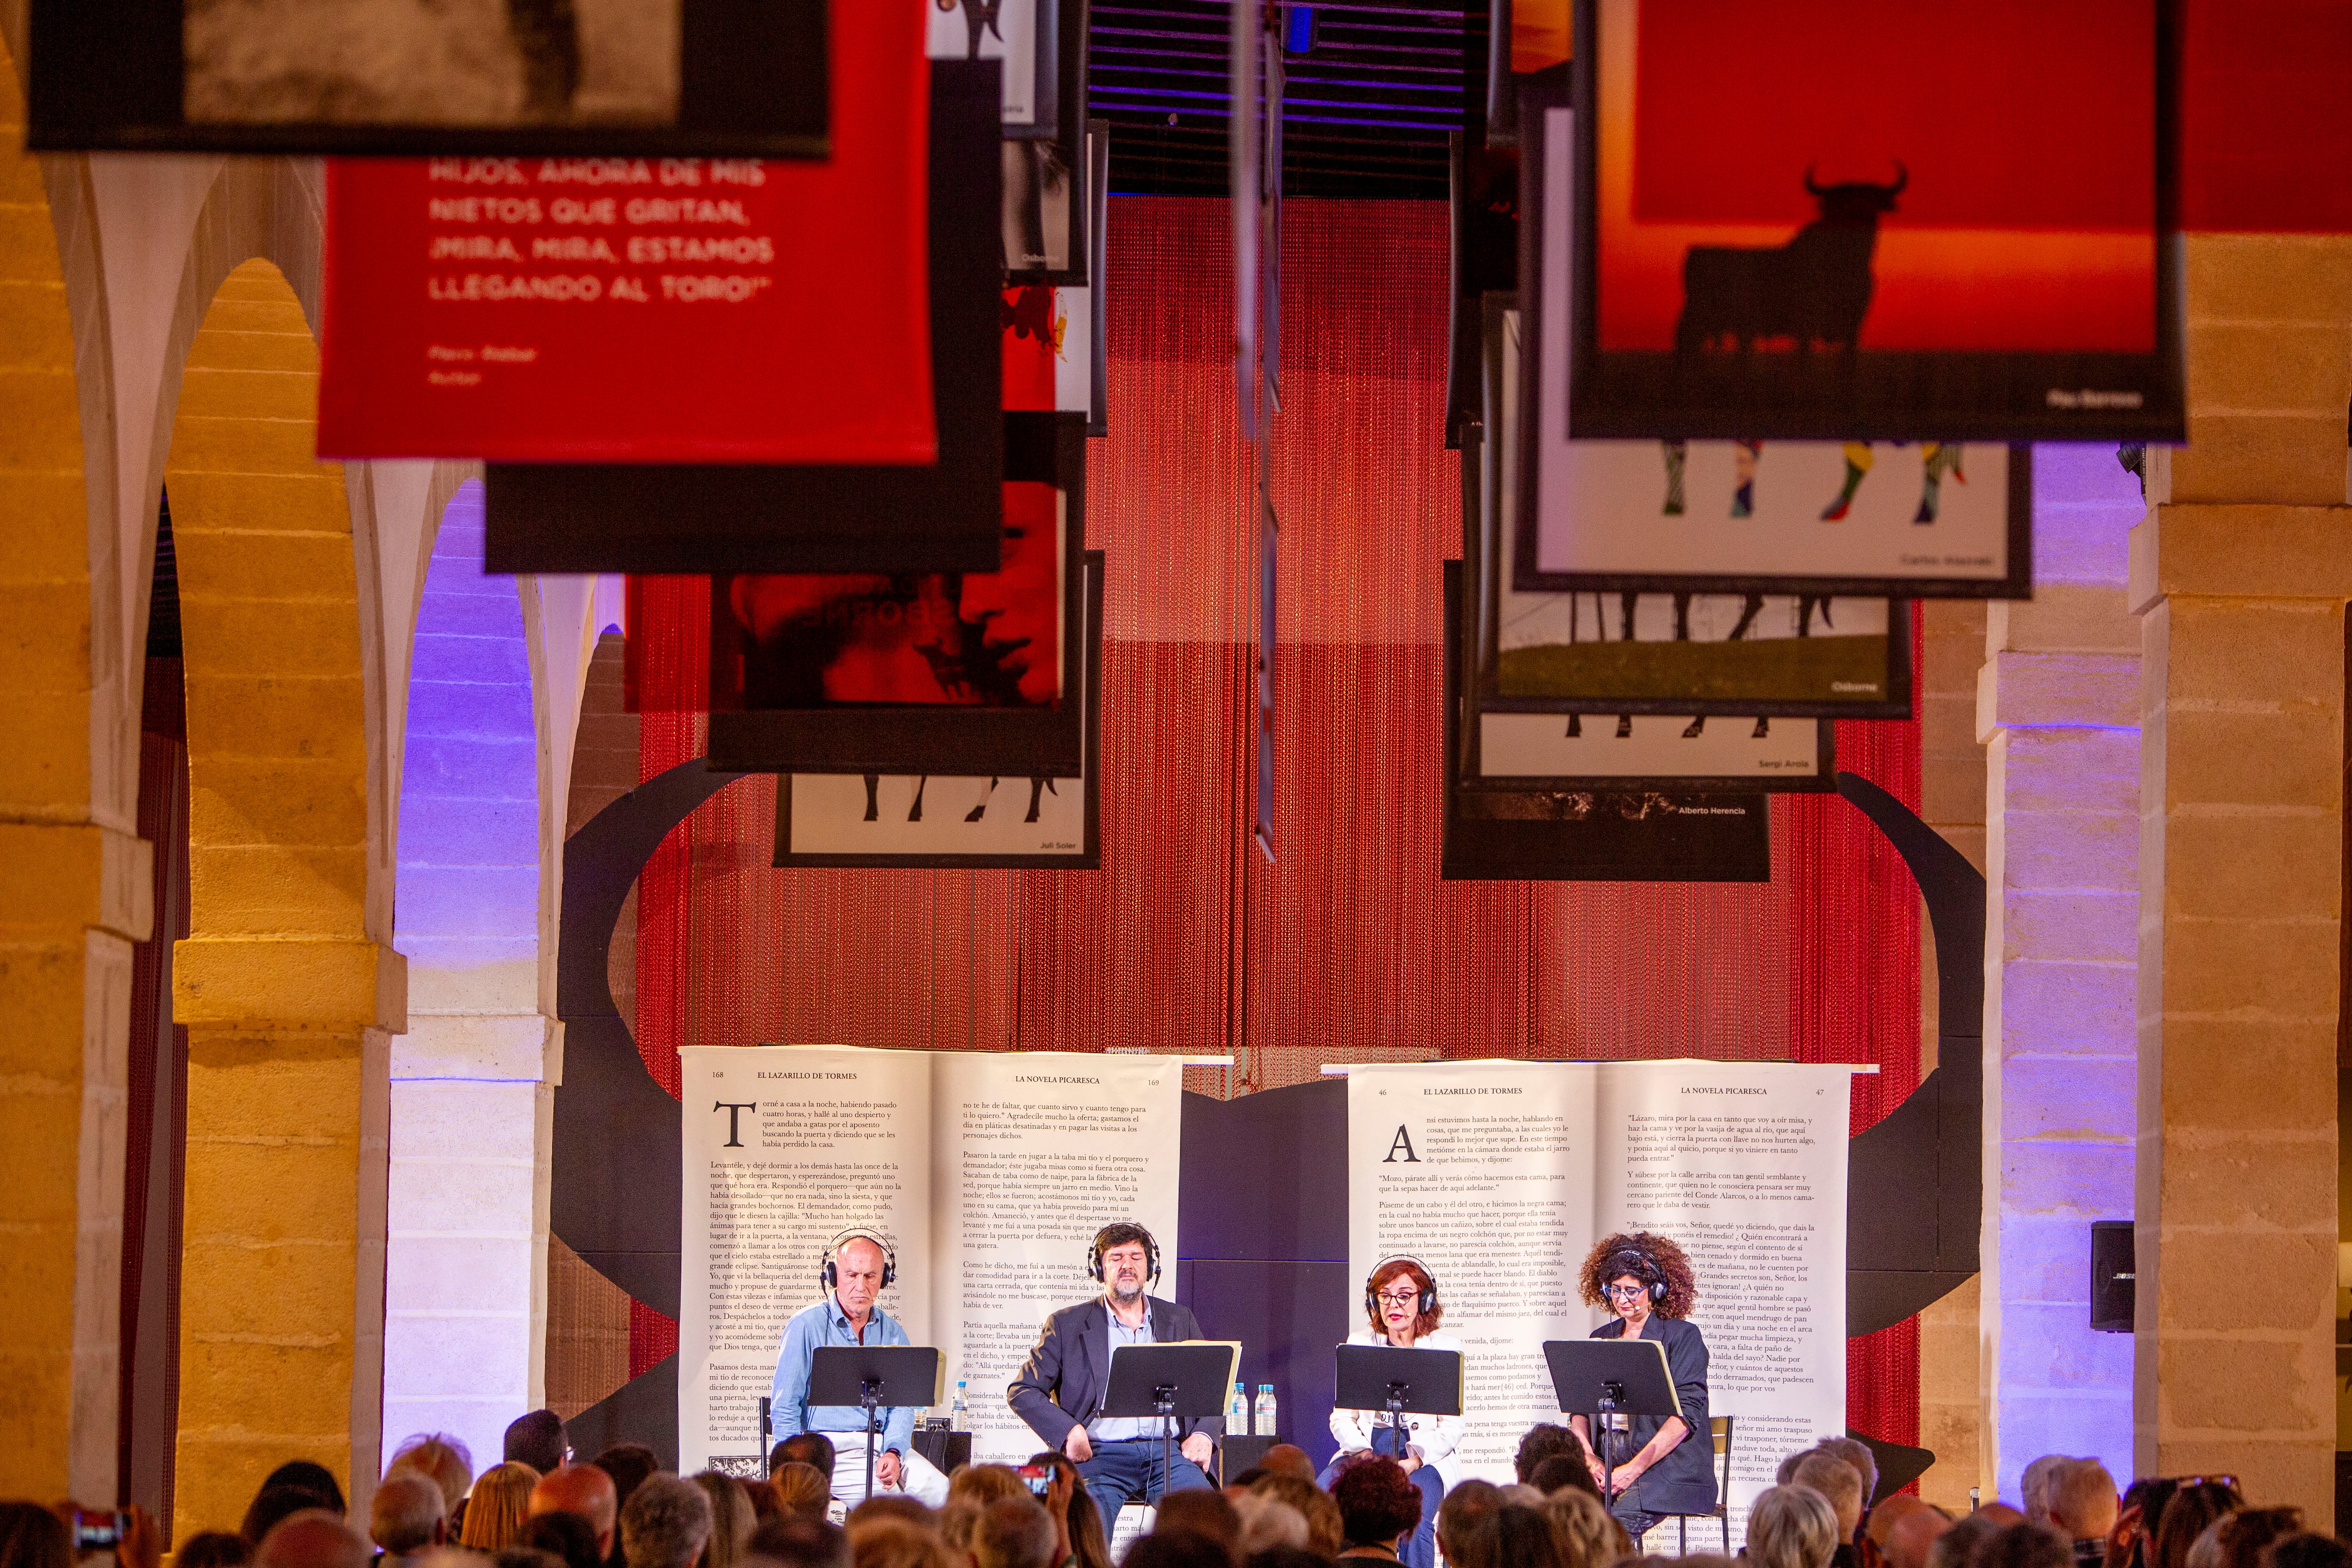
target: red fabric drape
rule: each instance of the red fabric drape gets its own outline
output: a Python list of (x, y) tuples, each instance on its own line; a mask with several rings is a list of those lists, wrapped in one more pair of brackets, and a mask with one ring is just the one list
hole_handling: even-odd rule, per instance
[[(1895, 854), (1858, 812), (1835, 796), (1778, 796), (1769, 884), (1445, 883), (1438, 880), (1441, 563), (1460, 552), (1458, 459), (1440, 449), (1447, 288), (1444, 209), (1430, 203), (1294, 202), (1285, 218), (1285, 396), (1277, 433), (1282, 639), (1277, 660), (1277, 861), (1269, 867), (1248, 843), (1252, 584), (1248, 453), (1235, 434), (1224, 208), (1217, 201), (1136, 197), (1111, 203), (1109, 437), (1089, 443), (1087, 542), (1107, 552), (1102, 870), (1091, 873), (772, 870), (772, 782), (749, 779), (722, 791), (665, 845), (639, 884), (639, 1037), (652, 1070), (676, 1091), (677, 1045), (796, 1040), (960, 1048), (1152, 1049), (1238, 1055), (1234, 1074), (1193, 1073), (1212, 1091), (1298, 1082), (1327, 1060), (1505, 1055), (1550, 1058), (1698, 1056), (1879, 1062), (1881, 1073), (1855, 1079), (1854, 1127), (1867, 1126), (1911, 1089), (1918, 1071), (1916, 892)], [(1917, 1335), (1910, 1324), (1852, 1344), (1849, 1405), (1853, 1426), (1895, 1441), (1917, 1439)], [(1842, 724), (1839, 761), (1916, 806), (1920, 744), (1916, 722)], [(647, 777), (700, 751), (702, 725), (689, 715), (646, 714), (640, 770)], [(698, 626), (692, 605), (645, 592), (631, 635), (646, 662), (677, 658), (667, 626)]]

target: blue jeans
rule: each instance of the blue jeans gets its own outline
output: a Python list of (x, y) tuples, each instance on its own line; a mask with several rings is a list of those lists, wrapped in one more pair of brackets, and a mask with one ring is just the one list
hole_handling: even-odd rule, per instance
[(1151, 1438), (1108, 1441), (1095, 1446), (1092, 1457), (1077, 1467), (1100, 1510), (1107, 1535), (1114, 1525), (1120, 1509), (1130, 1500), (1155, 1503), (1168, 1490), (1209, 1489), (1210, 1484), (1205, 1475), (1171, 1444), (1167, 1448), (1171, 1463), (1163, 1470), (1160, 1440)]
[[(1409, 1477), (1422, 1493), (1423, 1510), (1419, 1525), (1400, 1549), (1399, 1556), (1407, 1568), (1435, 1568), (1434, 1528), (1444, 1496), (1444, 1481), (1433, 1466), (1424, 1463), (1412, 1471)], [(1317, 1486), (1328, 1491), (1348, 1456), (1341, 1453), (1318, 1477)], [(1394, 1428), (1377, 1428), (1373, 1434), (1374, 1452), (1390, 1453), (1394, 1441)]]

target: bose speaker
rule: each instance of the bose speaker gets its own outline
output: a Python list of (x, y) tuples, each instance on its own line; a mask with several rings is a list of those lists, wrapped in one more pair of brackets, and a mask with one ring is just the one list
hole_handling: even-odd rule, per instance
[(2091, 1226), (2090, 1328), (2095, 1331), (2128, 1333), (2134, 1331), (2136, 1268), (2133, 1221), (2094, 1221)]

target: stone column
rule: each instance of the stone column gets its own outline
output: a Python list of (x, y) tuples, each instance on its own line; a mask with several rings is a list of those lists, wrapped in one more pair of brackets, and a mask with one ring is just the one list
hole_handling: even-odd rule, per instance
[(2144, 510), (2139, 483), (2107, 446), (2044, 446), (2034, 450), (2034, 598), (1990, 605), (1978, 719), (1987, 746), (1986, 1209), (1979, 1322), (1984, 1353), (1983, 1471), (1988, 1496), (2019, 1501), (2023, 1467), (2045, 1453), (2100, 1457), (2119, 1478), (2130, 1477), (2131, 1340), (2089, 1330), (2090, 1222), (2132, 1215), (2136, 1040), (2134, 1010), (2138, 902), (2139, 629), (2125, 603), (2128, 531)]
[(2142, 616), (2143, 654), (2135, 1450), (2140, 1474), (2233, 1472), (2258, 1503), (2301, 1505), (2312, 1530), (2332, 1527), (2337, 1107), (2346, 599), (2352, 598), (2352, 510), (2347, 503), (2346, 409), (2352, 392), (2352, 244), (2340, 237), (2196, 236), (2188, 244), (2189, 444), (2151, 456), (2148, 516), (2133, 533), (2131, 605)]

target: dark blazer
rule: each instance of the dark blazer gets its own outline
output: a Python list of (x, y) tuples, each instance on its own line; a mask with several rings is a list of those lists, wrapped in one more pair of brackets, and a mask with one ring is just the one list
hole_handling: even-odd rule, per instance
[[(1708, 1353), (1700, 1329), (1686, 1321), (1662, 1318), (1654, 1313), (1644, 1322), (1641, 1339), (1663, 1342), (1678, 1402), (1691, 1430), (1679, 1444), (1640, 1478), (1633, 1491), (1637, 1507), (1650, 1513), (1707, 1513), (1717, 1501), (1717, 1475), (1707, 1404)], [(1662, 1423), (1656, 1418), (1636, 1415), (1630, 1419), (1630, 1438), (1620, 1436), (1619, 1463), (1631, 1459), (1655, 1436)], [(1622, 1321), (1613, 1318), (1591, 1334), (1594, 1339), (1621, 1337)]]
[[(1098, 1296), (1055, 1312), (1045, 1323), (1040, 1337), (1008, 1389), (1008, 1403), (1048, 1448), (1059, 1450), (1072, 1427), (1083, 1425), (1096, 1414), (1107, 1392), (1111, 1346), (1105, 1297)], [(1146, 1296), (1154, 1342), (1162, 1343), (1203, 1338), (1192, 1311), (1182, 1304)], [(1220, 1438), (1223, 1431), (1222, 1416), (1178, 1421), (1178, 1440), (1197, 1431)]]

